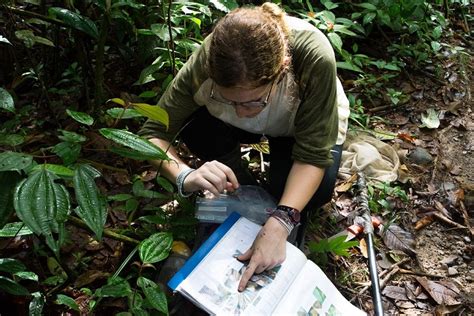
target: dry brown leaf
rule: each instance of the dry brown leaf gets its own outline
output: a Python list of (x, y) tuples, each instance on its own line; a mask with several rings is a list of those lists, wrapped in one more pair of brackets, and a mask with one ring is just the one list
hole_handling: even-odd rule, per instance
[(453, 313), (458, 310), (461, 306), (462, 305), (455, 305), (449, 306), (442, 304), (435, 308), (435, 315), (438, 316), (448, 315)]
[(357, 179), (357, 174), (353, 174), (350, 178), (346, 180), (335, 188), (336, 191), (339, 192), (347, 192), (353, 185)]
[(415, 256), (415, 252), (413, 247), (415, 246), (415, 241), (413, 236), (411, 233), (404, 230), (396, 224), (390, 224), (390, 226), (386, 227), (382, 230), (382, 234), (383, 240), (386, 246), (390, 249), (401, 250), (411, 256)]
[(415, 230), (418, 230), (428, 225), (433, 222), (433, 216), (425, 216), (416, 222), (415, 226)]
[(431, 281), (426, 278), (422, 277), (416, 277), (416, 279), (429, 294), (439, 305), (444, 304), (448, 306), (461, 304), (458, 300), (459, 294), (450, 287), (446, 287), (446, 286), (438, 282)]
[(110, 273), (97, 270), (89, 270), (82, 274), (75, 280), (74, 285), (75, 288), (81, 288), (87, 285), (92, 283), (98, 279), (105, 279), (110, 276)]
[(449, 218), (451, 218), (451, 217), (449, 213), (445, 207), (438, 201), (435, 200), (434, 202), (435, 206), (436, 209), (444, 215)]
[(363, 256), (365, 257), (363, 258), (368, 258), (368, 249), (365, 239), (361, 239), (359, 242), (359, 247)]
[(404, 301), (408, 300), (408, 298), (406, 294), (406, 289), (402, 287), (396, 286), (386, 286), (381, 293), (387, 297), (397, 300), (404, 300)]

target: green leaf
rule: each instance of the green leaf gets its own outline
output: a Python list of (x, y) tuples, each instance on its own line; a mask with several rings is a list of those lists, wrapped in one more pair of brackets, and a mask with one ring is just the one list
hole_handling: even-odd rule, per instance
[(10, 218), (14, 210), (13, 205), (13, 201), (14, 189), (18, 182), (19, 183), (22, 178), (18, 172), (14, 171), (7, 171), (3, 172), (0, 172), (0, 228), (4, 226)]
[(20, 153), (8, 151), (4, 151), (6, 152), (0, 153), (0, 171), (15, 171), (13, 170), (19, 171), (29, 167), (33, 161), (32, 156)]
[(363, 22), (362, 24), (365, 25), (371, 23), (376, 16), (376, 14), (377, 13), (371, 12), (364, 15)]
[(325, 7), (328, 10), (332, 10), (338, 7), (339, 5), (332, 2), (333, 1), (327, 0), (321, 0), (321, 2)]
[(27, 228), (23, 222), (15, 222), (13, 223), (7, 223), (0, 231), (0, 237), (11, 237), (29, 235), (33, 234), (33, 233), (28, 227)]
[(432, 34), (433, 38), (436, 40), (437, 40), (441, 37), (442, 33), (442, 27), (439, 25), (433, 29)]
[(137, 280), (137, 284), (141, 287), (144, 293), (146, 298), (153, 308), (165, 314), (168, 314), (168, 308), (167, 301), (165, 293), (161, 289), (156, 283), (148, 279), (140, 276)]
[(431, 41), (431, 48), (432, 48), (434, 52), (438, 52), (441, 48), (441, 44), (439, 42), (435, 41)]
[(139, 203), (137, 199), (133, 198), (128, 200), (127, 200), (125, 204), (125, 211), (127, 212), (131, 212), (136, 211), (139, 205)]
[(144, 116), (134, 109), (126, 109), (120, 108), (116, 107), (118, 108), (110, 108), (105, 112), (113, 118), (128, 119), (139, 117), (143, 117)]
[(28, 290), (13, 280), (12, 279), (1, 276), (0, 277), (0, 289), (1, 289), (6, 292), (13, 295), (23, 296), (27, 296), (30, 294)]
[(94, 123), (94, 119), (88, 114), (83, 112), (79, 112), (68, 109), (66, 109), (67, 114), (71, 117), (78, 122), (89, 126), (93, 124)]
[(52, 152), (58, 155), (63, 161), (65, 165), (69, 165), (75, 162), (79, 157), (81, 149), (81, 145), (77, 143), (66, 142), (62, 142), (57, 144), (53, 147)]
[(169, 159), (164, 151), (149, 141), (139, 136), (127, 131), (116, 129), (107, 128), (103, 128), (99, 130), (103, 136), (117, 143), (135, 150), (143, 154), (154, 158), (155, 159), (166, 160), (170, 160)]
[(152, 155), (150, 156), (134, 150), (122, 147), (113, 147), (108, 150), (123, 157), (132, 159), (137, 160), (152, 160), (157, 159), (156, 156)]
[(15, 112), (14, 102), (12, 97), (8, 91), (2, 88), (0, 88), (0, 108), (2, 108), (10, 112)]
[(171, 249), (172, 241), (172, 235), (169, 233), (161, 232), (152, 235), (148, 238), (142, 241), (139, 245), (139, 254), (140, 258), (144, 264), (150, 264), (158, 262), (167, 258)]
[(362, 3), (358, 4), (354, 4), (357, 6), (364, 8), (368, 10), (374, 11), (377, 10), (377, 7), (374, 5), (370, 3)]
[(337, 62), (336, 64), (338, 68), (343, 69), (349, 70), (361, 73), (364, 73), (364, 71), (359, 67), (358, 66), (353, 64), (354, 63), (344, 62)]
[(126, 280), (119, 277), (115, 277), (108, 280), (108, 284), (103, 286), (97, 290), (96, 289), (95, 295), (99, 297), (123, 297), (127, 296), (132, 293), (132, 291), (129, 284)]
[(147, 216), (142, 216), (137, 219), (139, 220), (148, 223), (156, 224), (158, 225), (162, 225), (167, 223), (167, 220), (165, 216), (163, 215), (145, 215)]
[(87, 165), (79, 165), (75, 172), (73, 179), (75, 194), (79, 206), (74, 210), (80, 218), (84, 220), (87, 225), (96, 235), (99, 240), (101, 240), (103, 231), (107, 216), (107, 211), (105, 199), (101, 195), (94, 180), (97, 175), (98, 171)]
[(44, 314), (42, 313), (45, 302), (46, 301), (44, 296), (39, 292), (35, 292), (31, 294), (33, 298), (32, 299), (29, 305), (29, 316), (41, 316)]
[(338, 34), (331, 32), (332, 33), (328, 33), (327, 35), (330, 41), (333, 46), (337, 51), (341, 51), (343, 43), (342, 40)]
[(27, 271), (22, 271), (14, 273), (14, 276), (19, 278), (23, 280), (29, 280), (38, 282), (39, 279), (37, 274), (33, 272)]
[(209, 2), (218, 10), (223, 11), (221, 12), (227, 13), (234, 9), (238, 7), (238, 3), (234, 0), (210, 0)]
[(144, 184), (142, 181), (138, 180), (136, 181), (135, 181), (132, 188), (133, 192), (134, 195), (139, 197), (150, 198), (152, 199), (157, 198), (165, 199), (168, 197), (167, 196), (161, 193), (154, 191), (145, 189)]
[(426, 127), (430, 129), (435, 129), (439, 127), (440, 125), (440, 121), (438, 115), (438, 113), (433, 109), (427, 109), (426, 114), (422, 113), (421, 116), (421, 121), (423, 124), (419, 127)]
[(156, 182), (168, 192), (173, 193), (174, 191), (174, 187), (169, 180), (163, 177), (157, 177), (156, 180)]
[(80, 134), (73, 132), (64, 130), (60, 130), (62, 134), (63, 135), (58, 136), (58, 138), (66, 142), (77, 143), (81, 143), (87, 140), (88, 139), (84, 136)]
[(53, 175), (44, 168), (37, 172), (33, 172), (28, 178), (24, 180), (17, 186), (14, 196), (14, 207), (18, 216), (35, 234), (45, 236), (47, 245), (58, 255), (60, 243), (53, 240), (52, 233), (54, 232), (59, 233), (66, 218), (70, 208), (68, 191), (63, 186), (54, 182)]
[(143, 103), (132, 103), (132, 105), (135, 109), (138, 112), (144, 116), (150, 119), (161, 123), (167, 127), (168, 129), (169, 125), (169, 118), (168, 113), (164, 109), (157, 105), (155, 106)]
[(96, 25), (88, 18), (64, 8), (58, 7), (51, 7), (48, 11), (49, 15), (57, 18), (75, 29), (83, 32), (87, 34), (95, 39), (98, 39), (99, 33)]
[(22, 40), (27, 48), (31, 48), (34, 44), (38, 43), (49, 46), (54, 47), (54, 44), (48, 39), (38, 36), (34, 35), (33, 31), (29, 30), (17, 30), (19, 31), (15, 31), (15, 35), (18, 39)]
[(139, 96), (141, 98), (147, 99), (149, 98), (153, 98), (157, 96), (157, 93), (154, 91), (146, 91), (142, 92)]
[(0, 145), (5, 145), (13, 147), (16, 146), (20, 145), (25, 142), (25, 137), (21, 135), (17, 134), (8, 134), (0, 132)]
[(0, 271), (1, 271), (13, 274), (17, 272), (26, 271), (27, 269), (24, 265), (24, 264), (19, 261), (15, 259), (9, 258), (0, 258)]
[(74, 299), (68, 296), (62, 294), (58, 294), (55, 303), (59, 305), (65, 305), (69, 307), (71, 309), (79, 312), (79, 306), (75, 301)]
[(39, 165), (35, 166), (32, 170), (34, 171), (39, 170), (43, 168), (59, 176), (69, 178), (74, 176), (74, 170), (73, 170), (62, 165), (52, 164), (42, 164), (44, 165)]
[(108, 200), (122, 202), (130, 199), (133, 198), (133, 195), (127, 194), (118, 194), (116, 195), (108, 196), (107, 198)]

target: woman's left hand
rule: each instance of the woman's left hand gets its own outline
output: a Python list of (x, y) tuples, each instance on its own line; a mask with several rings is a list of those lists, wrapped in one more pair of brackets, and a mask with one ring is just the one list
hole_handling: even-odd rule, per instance
[(251, 247), (243, 254), (237, 257), (238, 260), (243, 261), (250, 260), (243, 274), (238, 287), (239, 292), (244, 290), (248, 281), (254, 273), (258, 274), (264, 271), (272, 268), (282, 263), (286, 257), (286, 242), (288, 235), (287, 231), (279, 221), (272, 217), (270, 217), (260, 231)]

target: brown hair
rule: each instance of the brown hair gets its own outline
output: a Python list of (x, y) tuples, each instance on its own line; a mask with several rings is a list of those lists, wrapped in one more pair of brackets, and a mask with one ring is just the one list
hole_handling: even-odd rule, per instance
[(289, 56), (289, 47), (288, 40), (289, 32), (284, 19), (286, 13), (275, 4), (271, 3), (265, 3), (258, 7), (239, 8), (231, 12), (219, 21), (213, 30), (208, 65), (210, 77), (219, 85), (226, 87), (231, 87), (241, 84), (245, 84), (256, 87), (269, 83), (278, 76), (287, 65), (285, 57)]

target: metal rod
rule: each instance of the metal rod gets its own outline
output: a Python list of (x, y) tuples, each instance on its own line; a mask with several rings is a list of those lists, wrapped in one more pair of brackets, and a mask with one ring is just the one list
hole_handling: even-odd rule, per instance
[(373, 302), (374, 306), (374, 312), (376, 316), (383, 316), (383, 310), (382, 301), (379, 282), (375, 252), (373, 242), (373, 235), (374, 234), (370, 233), (366, 235), (366, 239), (368, 251), (368, 262), (371, 281), (372, 295)]

